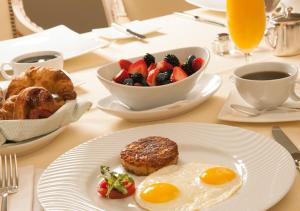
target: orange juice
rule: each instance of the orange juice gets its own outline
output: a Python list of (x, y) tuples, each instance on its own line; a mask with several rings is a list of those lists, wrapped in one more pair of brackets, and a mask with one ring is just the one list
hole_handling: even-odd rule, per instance
[(257, 47), (261, 40), (264, 34), (265, 27), (266, 21), (264, 0), (227, 0), (227, 14), (229, 30), (231, 37), (233, 41), (239, 49), (245, 53), (250, 53), (253, 49)]

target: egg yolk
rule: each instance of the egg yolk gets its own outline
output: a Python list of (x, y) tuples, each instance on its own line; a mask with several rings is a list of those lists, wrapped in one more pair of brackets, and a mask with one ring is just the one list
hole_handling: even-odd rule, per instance
[(175, 199), (178, 195), (180, 191), (179, 191), (177, 187), (171, 184), (167, 183), (155, 183), (150, 185), (143, 190), (140, 195), (142, 199), (148, 202), (155, 203), (162, 203), (170, 201)]
[(214, 167), (206, 170), (206, 171), (202, 173), (200, 177), (201, 181), (207, 184), (214, 185), (221, 185), (227, 183), (231, 181), (236, 177), (236, 173), (230, 169), (223, 167)]

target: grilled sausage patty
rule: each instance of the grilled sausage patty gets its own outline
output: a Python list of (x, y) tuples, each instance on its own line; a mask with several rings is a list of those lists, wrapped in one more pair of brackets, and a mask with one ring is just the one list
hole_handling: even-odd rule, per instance
[(137, 175), (148, 175), (167, 165), (176, 164), (178, 159), (178, 149), (177, 144), (173, 141), (167, 138), (156, 136), (149, 136), (151, 137), (142, 138), (129, 144), (121, 151), (120, 155), (122, 164), (126, 170), (133, 173)]

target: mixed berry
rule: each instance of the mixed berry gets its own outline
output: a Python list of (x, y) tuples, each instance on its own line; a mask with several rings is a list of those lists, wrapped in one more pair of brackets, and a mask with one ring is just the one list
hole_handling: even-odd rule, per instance
[(113, 78), (114, 81), (121, 84), (132, 86), (156, 86), (168, 84), (176, 82), (184, 79), (198, 71), (202, 66), (204, 62), (204, 58), (198, 57), (198, 58), (193, 55), (188, 56), (185, 62), (181, 63), (175, 55), (171, 54), (167, 54), (162, 61), (157, 62), (154, 56), (148, 53), (144, 57), (138, 60), (133, 63), (127, 60), (123, 59), (119, 60), (119, 65), (121, 69), (119, 73)]

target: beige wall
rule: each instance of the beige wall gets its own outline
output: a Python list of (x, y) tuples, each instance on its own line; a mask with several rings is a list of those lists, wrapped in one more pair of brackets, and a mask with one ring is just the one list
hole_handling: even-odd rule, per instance
[(8, 5), (7, 0), (0, 0), (0, 40), (3, 40), (12, 38), (12, 34), (11, 30), (9, 14), (8, 9)]
[(185, 0), (123, 0), (128, 16), (131, 20), (135, 20), (136, 19), (141, 20), (164, 15), (169, 14), (175, 11), (182, 11), (191, 9), (195, 8), (195, 7), (185, 2)]
[(24, 7), (25, 11), (30, 19), (38, 25), (44, 28), (49, 28), (60, 24), (64, 24), (75, 31), (80, 32), (80, 33), (89, 31), (94, 28), (98, 28), (107, 26), (106, 18), (101, 0), (23, 0)]

